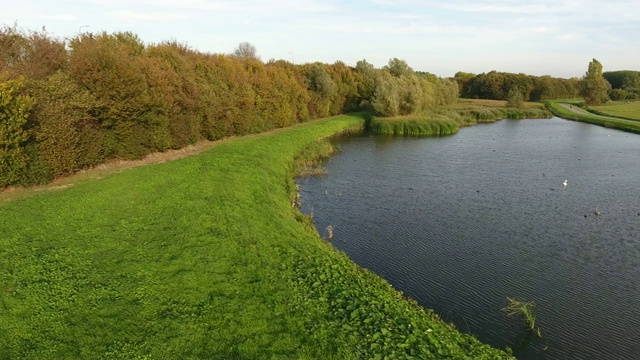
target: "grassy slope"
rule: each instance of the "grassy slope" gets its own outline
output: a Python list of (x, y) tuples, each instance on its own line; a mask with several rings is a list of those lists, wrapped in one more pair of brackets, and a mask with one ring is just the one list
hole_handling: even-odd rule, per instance
[(640, 133), (640, 122), (632, 120), (622, 119), (618, 119), (610, 117), (604, 117), (601, 115), (592, 114), (583, 109), (581, 114), (565, 108), (560, 104), (575, 104), (579, 102), (575, 100), (545, 100), (543, 102), (555, 116), (561, 117), (565, 119), (573, 120), (620, 130), (629, 132)]
[(122, 359), (199, 358), (218, 359), (365, 358), (386, 355), (396, 358), (444, 358), (509, 358), (506, 354), (489, 347), (439, 321), (435, 315), (404, 299), (380, 278), (360, 268), (319, 238), (309, 221), (290, 205), (294, 192), (291, 169), (292, 159), (313, 141), (350, 127), (362, 127), (362, 118), (343, 116), (276, 132), (222, 142), (200, 155), (166, 163), (136, 168), (98, 180), (0, 205), (0, 359), (99, 358)]
[(640, 121), (640, 101), (631, 102), (623, 101), (618, 102), (610, 102), (606, 104), (598, 106), (593, 106), (589, 107), (589, 111), (602, 115), (618, 117), (620, 118)]

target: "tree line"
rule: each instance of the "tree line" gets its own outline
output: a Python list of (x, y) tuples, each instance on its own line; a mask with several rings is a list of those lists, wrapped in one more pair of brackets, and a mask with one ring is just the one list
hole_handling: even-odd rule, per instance
[(476, 74), (458, 71), (453, 78), (458, 84), (461, 97), (466, 98), (506, 100), (510, 102), (515, 98), (521, 98), (527, 101), (535, 101), (555, 99), (583, 97), (587, 105), (596, 105), (611, 100), (635, 100), (640, 99), (640, 71), (634, 71), (628, 70), (603, 72), (603, 66), (598, 60), (592, 59), (585, 74), (582, 78), (573, 78), (567, 79), (548, 76), (536, 76), (493, 71), (486, 73)]
[(508, 100), (510, 90), (517, 89), (522, 97), (526, 101), (535, 101), (564, 98), (572, 98), (580, 96), (580, 79), (576, 78), (567, 79), (548, 76), (536, 76), (503, 72), (491, 71), (487, 73), (476, 74), (459, 71), (455, 74), (453, 78), (458, 84), (460, 91), (460, 96), (464, 98), (490, 99), (497, 100)]
[(602, 73), (603, 77), (609, 82), (612, 88), (609, 94), (611, 100), (636, 100), (640, 99), (640, 71), (624, 70), (619, 71), (610, 71)]
[(410, 114), (455, 101), (458, 94), (457, 82), (412, 70), (402, 59), (391, 59), (388, 66), (377, 69), (363, 59), (354, 67), (339, 61), (332, 64), (312, 63), (295, 65), (285, 60), (261, 61), (252, 45), (244, 42), (230, 55), (200, 52), (176, 41), (146, 44), (132, 32), (84, 33), (70, 39), (60, 39), (44, 31), (28, 31), (5, 25), (0, 31), (0, 187), (37, 184), (115, 159), (137, 159), (154, 152), (180, 148), (204, 139), (208, 140), (259, 132), (345, 112), (365, 110), (384, 116)]

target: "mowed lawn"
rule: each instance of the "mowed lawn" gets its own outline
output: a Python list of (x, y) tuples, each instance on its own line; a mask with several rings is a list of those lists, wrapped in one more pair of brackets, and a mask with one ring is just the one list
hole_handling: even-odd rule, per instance
[(302, 359), (395, 358), (510, 358), (507, 354), (489, 347), (441, 322), (434, 314), (405, 299), (380, 278), (354, 265), (347, 257), (319, 238), (309, 221), (290, 205), (295, 193), (291, 163), (296, 155), (317, 139), (351, 128), (361, 128), (364, 119), (357, 116), (340, 116), (269, 133), (222, 141), (200, 155), (156, 165), (144, 166), (64, 189), (0, 204), (0, 359)]
[(611, 116), (640, 121), (640, 101), (629, 102), (623, 101), (617, 102), (608, 102), (607, 104), (596, 106), (591, 106), (590, 109), (596, 110), (599, 114)]

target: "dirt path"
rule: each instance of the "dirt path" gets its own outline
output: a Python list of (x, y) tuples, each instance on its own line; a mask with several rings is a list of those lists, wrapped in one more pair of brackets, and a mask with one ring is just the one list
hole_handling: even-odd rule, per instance
[(56, 179), (49, 183), (44, 185), (29, 187), (11, 187), (0, 190), (0, 202), (11, 201), (32, 196), (41, 192), (59, 190), (92, 180), (99, 179), (111, 174), (121, 172), (128, 169), (151, 164), (157, 164), (179, 159), (198, 154), (212, 147), (223, 140), (217, 141), (202, 141), (184, 148), (175, 150), (170, 150), (163, 152), (152, 153), (143, 158), (138, 160), (113, 160), (89, 169), (80, 171), (74, 174)]
[(179, 159), (198, 154), (223, 142), (240, 137), (247, 138), (259, 136), (270, 133), (277, 133), (293, 127), (300, 126), (310, 123), (323, 120), (324, 119), (316, 119), (282, 128), (277, 128), (261, 133), (250, 134), (241, 136), (234, 136), (214, 141), (203, 140), (195, 144), (179, 149), (162, 152), (151, 153), (142, 159), (136, 160), (113, 160), (108, 162), (86, 170), (82, 170), (74, 174), (58, 178), (47, 184), (43, 185), (27, 187), (11, 187), (0, 189), (0, 203), (16, 200), (33, 196), (41, 192), (60, 190), (66, 188), (85, 182), (102, 178), (108, 175), (144, 165), (157, 164)]

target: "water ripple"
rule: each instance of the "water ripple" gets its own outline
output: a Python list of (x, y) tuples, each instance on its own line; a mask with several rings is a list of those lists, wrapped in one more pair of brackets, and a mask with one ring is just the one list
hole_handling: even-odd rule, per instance
[[(505, 121), (490, 125), (466, 128), (453, 137), (425, 139), (361, 137), (341, 142), (342, 152), (328, 161), (328, 176), (300, 179), (303, 211), (313, 213), (317, 228), (323, 229), (330, 223), (334, 228), (334, 244), (362, 266), (372, 270), (424, 306), (435, 310), (443, 319), (497, 347), (511, 346), (520, 359), (633, 359), (640, 353), (640, 308), (637, 304), (640, 292), (640, 194), (636, 191), (640, 164), (640, 136), (558, 119), (547, 120)], [(502, 310), (508, 296), (536, 302), (537, 321), (544, 339), (528, 340), (519, 321), (506, 317)], [(593, 214), (597, 206), (600, 216)]]

